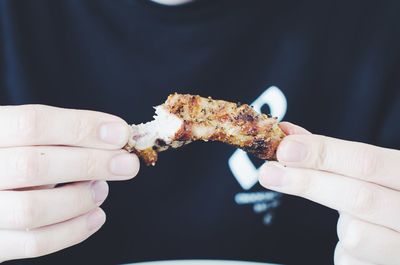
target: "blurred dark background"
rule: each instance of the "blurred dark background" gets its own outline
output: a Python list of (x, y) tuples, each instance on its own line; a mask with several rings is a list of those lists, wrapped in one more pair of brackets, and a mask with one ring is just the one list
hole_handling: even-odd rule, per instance
[[(287, 110), (284, 119), (300, 125), (315, 133), (400, 149), (398, 114), (400, 110), (399, 84), (400, 44), (399, 1), (338, 1), (200, 0), (184, 5), (167, 7), (144, 0), (98, 1), (77, 0), (47, 1), (0, 0), (0, 104), (40, 103), (70, 108), (88, 109), (107, 112), (120, 116), (132, 124), (151, 120), (154, 106), (163, 102), (168, 94), (175, 92), (189, 93), (246, 103), (251, 103), (271, 86), (277, 86), (287, 99)], [(303, 199), (285, 195), (279, 198), (279, 206), (256, 213), (251, 205), (239, 205), (234, 201), (237, 193), (267, 192), (258, 184), (246, 191), (239, 185), (227, 163), (235, 149), (219, 143), (194, 143), (177, 152), (162, 153), (156, 167), (143, 167), (133, 181), (110, 183), (110, 195), (103, 207), (107, 214), (107, 222), (99, 232), (81, 244), (48, 256), (12, 262), (7, 264), (114, 264), (153, 260), (197, 258), (246, 260), (287, 264), (333, 264), (333, 253), (336, 242), (336, 212)], [(268, 215), (272, 222), (263, 223), (263, 218)], [(257, 167), (262, 161), (251, 160)], [(271, 111), (266, 104), (262, 110)]]

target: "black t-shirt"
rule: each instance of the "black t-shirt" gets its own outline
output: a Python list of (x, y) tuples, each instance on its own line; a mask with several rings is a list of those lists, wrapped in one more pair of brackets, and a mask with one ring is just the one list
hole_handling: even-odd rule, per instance
[[(206, 0), (170, 7), (152, 3), (146, 0), (44, 1), (0, 0), (0, 104), (40, 103), (64, 107), (97, 110), (119, 115), (131, 124), (150, 120), (153, 114), (152, 106), (161, 104), (171, 92), (191, 93), (216, 98), (255, 104), (257, 108), (298, 124), (315, 133), (400, 149), (400, 72), (400, 26), (398, 15), (399, 1), (328, 1)], [(336, 212), (306, 200), (265, 190), (253, 178), (262, 162), (219, 143), (193, 143), (177, 151), (162, 153), (155, 167), (143, 167), (133, 181), (110, 183), (110, 196), (103, 206), (109, 218), (100, 231), (82, 244), (45, 257), (11, 263), (20, 264), (111, 264), (166, 259), (203, 258), (248, 260), (289, 264), (331, 264), (336, 240)]]

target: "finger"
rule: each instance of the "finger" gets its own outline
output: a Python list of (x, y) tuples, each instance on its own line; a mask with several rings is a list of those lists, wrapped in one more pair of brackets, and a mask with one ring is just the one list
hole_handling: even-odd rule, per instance
[(36, 145), (64, 145), (96, 148), (105, 149), (119, 149), (127, 143), (129, 136), (129, 126), (120, 118), (109, 114), (93, 111), (66, 109), (53, 107), (42, 105), (21, 105), (19, 106), (0, 106), (0, 147)]
[(347, 141), (316, 135), (291, 135), (284, 138), (277, 151), (277, 156), (278, 160), (288, 166), (299, 167), (322, 170), (331, 172), (376, 183), (388, 187), (396, 189), (400, 189), (400, 179), (398, 176), (398, 172), (400, 157), (400, 151), (377, 147), (361, 143)]
[(293, 124), (289, 122), (282, 122), (278, 124), (280, 125), (279, 126), (285, 133), (285, 134), (289, 135), (296, 134), (311, 134), (309, 131), (297, 125)]
[(336, 247), (334, 257), (334, 264), (337, 265), (373, 265), (375, 264), (363, 261), (362, 261), (352, 256), (345, 251), (339, 242)]
[(14, 259), (29, 258), (41, 256), (58, 251), (82, 242), (98, 230), (105, 223), (105, 213), (99, 208), (98, 208), (89, 213), (61, 223), (28, 231), (4, 230), (0, 230), (0, 248), (2, 251), (0, 255), (0, 260), (4, 261)]
[(0, 189), (11, 189), (60, 183), (90, 180), (124, 180), (129, 179), (136, 175), (139, 169), (139, 161), (136, 155), (130, 154), (124, 150), (117, 150), (109, 151), (96, 149), (68, 147), (39, 146), (41, 147), (30, 147), (0, 148)]
[(45, 226), (71, 219), (88, 212), (93, 209), (98, 207), (106, 198), (108, 194), (108, 184), (104, 181), (95, 181), (91, 182), (84, 182), (74, 183), (51, 189), (45, 190), (36, 190), (20, 192), (21, 191), (4, 191), (0, 193), (0, 229), (31, 229)]
[(342, 246), (350, 254), (362, 260), (365, 260), (375, 264), (395, 265), (400, 264), (400, 256), (398, 252), (400, 248), (400, 233), (394, 231), (384, 227), (375, 225), (350, 216), (346, 214), (341, 214), (338, 223), (338, 236)]
[(14, 189), (12, 190), (18, 191), (22, 191), (37, 190), (50, 189), (56, 187), (56, 184), (49, 184), (47, 185), (36, 186), (21, 188)]
[(284, 167), (275, 162), (270, 162), (263, 165), (260, 171), (260, 182), (263, 186), (276, 191), (303, 197), (336, 210), (345, 212), (358, 217), (369, 222), (387, 227), (395, 230), (400, 231), (400, 210), (400, 193), (394, 190), (381, 186), (347, 177), (337, 175), (332, 173), (307, 169)]

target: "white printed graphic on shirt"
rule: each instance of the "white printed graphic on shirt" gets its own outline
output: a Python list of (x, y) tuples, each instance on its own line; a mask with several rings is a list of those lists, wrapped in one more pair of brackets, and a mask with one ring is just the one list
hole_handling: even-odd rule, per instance
[[(258, 180), (258, 170), (251, 161), (246, 152), (239, 149), (238, 148), (230, 158), (228, 162), (231, 170), (233, 174), (241, 186), (244, 190), (248, 190), (256, 184)], [(270, 111), (270, 115), (278, 117), (279, 122), (283, 118), (286, 112), (287, 106), (287, 102), (285, 97), (281, 90), (275, 86), (271, 86), (263, 93), (251, 104), (255, 110), (260, 113), (263, 106), (268, 104)]]
[[(229, 159), (228, 163), (232, 173), (242, 188), (246, 191), (253, 187), (258, 181), (258, 169), (250, 159), (246, 152), (239, 149), (238, 148)], [(272, 216), (268, 211), (268, 209), (277, 207), (279, 203), (278, 198), (280, 197), (277, 192), (267, 191), (263, 192), (246, 192), (238, 193), (235, 197), (235, 202), (240, 205), (245, 204), (253, 204), (253, 211), (256, 213), (267, 212), (267, 213), (264, 217), (264, 224), (270, 224)], [(269, 107), (270, 113), (273, 116), (278, 117), (279, 121), (283, 119), (287, 109), (287, 101), (285, 96), (279, 88), (275, 86), (271, 86), (265, 91), (251, 104), (257, 112), (261, 113), (262, 107), (266, 105)]]

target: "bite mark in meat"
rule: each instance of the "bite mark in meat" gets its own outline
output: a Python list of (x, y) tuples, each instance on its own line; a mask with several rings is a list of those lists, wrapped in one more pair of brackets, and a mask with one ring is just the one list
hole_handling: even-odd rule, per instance
[(155, 165), (159, 152), (172, 148), (177, 148), (194, 141), (200, 140), (207, 141), (219, 141), (232, 145), (252, 154), (261, 159), (276, 160), (276, 150), (281, 140), (285, 137), (285, 133), (278, 126), (277, 118), (271, 117), (269, 115), (256, 113), (253, 108), (246, 104), (238, 104), (221, 100), (215, 100), (194, 95), (174, 93), (170, 95), (165, 103), (156, 107), (156, 114), (153, 121), (144, 124), (132, 125), (132, 134), (125, 149), (131, 152), (135, 152), (147, 165)]

